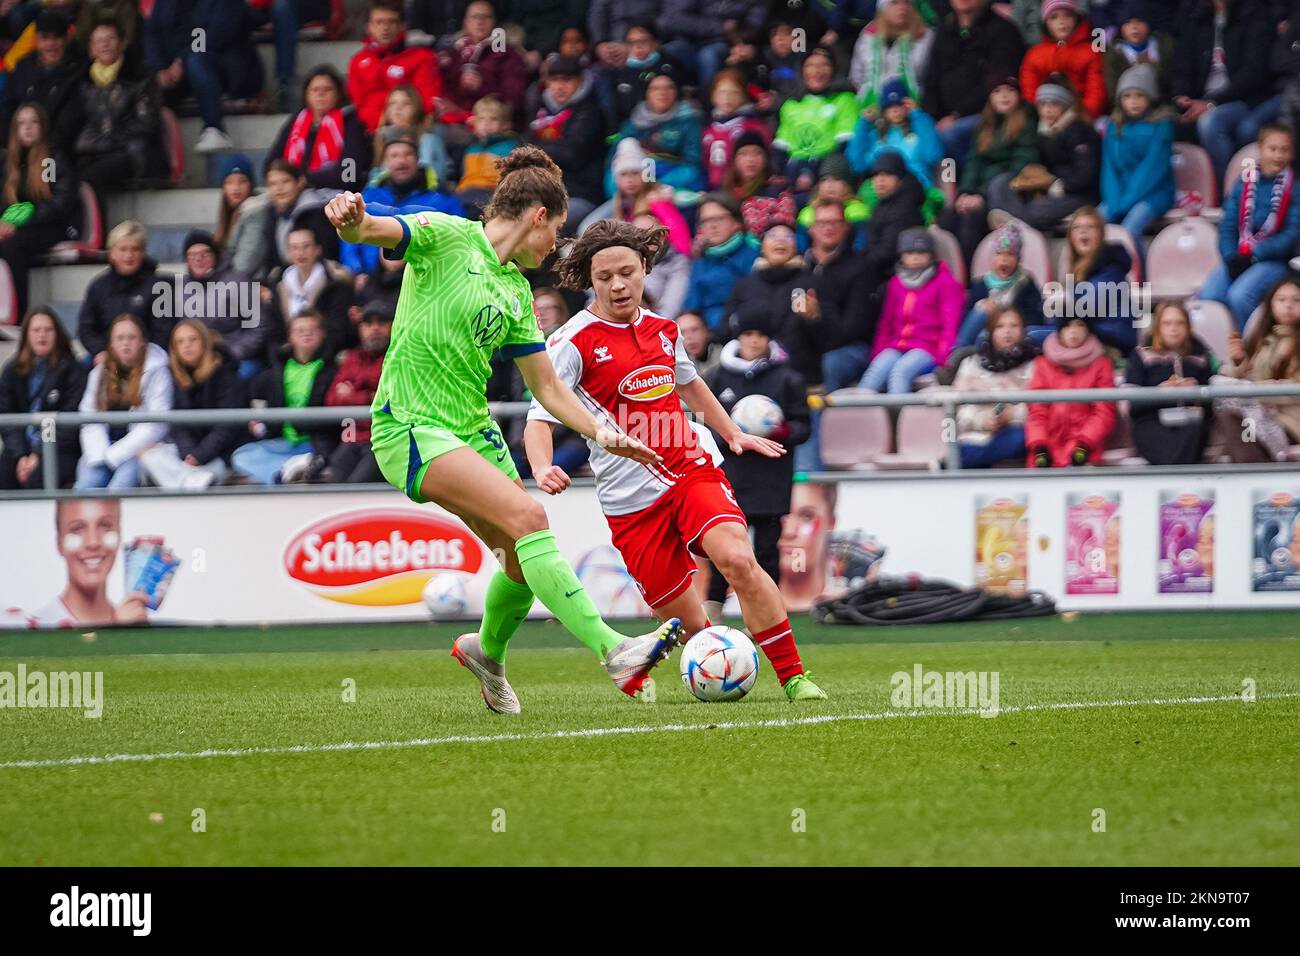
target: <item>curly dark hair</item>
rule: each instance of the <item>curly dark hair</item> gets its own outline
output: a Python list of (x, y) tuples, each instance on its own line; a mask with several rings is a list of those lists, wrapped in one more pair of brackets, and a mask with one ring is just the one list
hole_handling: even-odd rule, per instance
[(594, 223), (578, 238), (569, 242), (566, 253), (556, 266), (562, 287), (583, 292), (591, 286), (591, 263), (594, 256), (602, 250), (621, 246), (629, 248), (640, 255), (648, 275), (664, 247), (668, 230), (662, 226), (643, 230), (630, 223), (612, 219), (603, 219)]

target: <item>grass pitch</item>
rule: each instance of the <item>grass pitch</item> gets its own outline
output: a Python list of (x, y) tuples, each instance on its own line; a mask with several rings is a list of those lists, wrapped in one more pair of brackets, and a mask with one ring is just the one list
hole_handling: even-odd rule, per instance
[[(592, 658), (551, 623), (528, 623), (512, 644), (510, 672), (525, 712), (512, 720), (485, 711), (472, 678), (447, 655), (456, 625), (339, 628), (100, 631), (92, 642), (79, 635), (13, 634), (0, 637), (0, 671), (103, 671), (106, 703), (99, 721), (70, 710), (0, 709), (0, 865), (296, 864), (699, 865), (759, 864), (1300, 865), (1300, 643), (1295, 614), (1187, 612), (893, 629), (831, 628), (795, 621), (806, 662), (833, 699), (823, 704), (789, 705), (766, 664), (755, 691), (739, 703), (704, 705), (689, 697), (676, 675), (676, 657), (661, 672), (653, 706), (621, 699)], [(920, 665), (927, 671), (997, 671), (1002, 712), (993, 718), (941, 710), (900, 713), (890, 705), (891, 675)], [(1252, 680), (1256, 701), (1235, 699)]]

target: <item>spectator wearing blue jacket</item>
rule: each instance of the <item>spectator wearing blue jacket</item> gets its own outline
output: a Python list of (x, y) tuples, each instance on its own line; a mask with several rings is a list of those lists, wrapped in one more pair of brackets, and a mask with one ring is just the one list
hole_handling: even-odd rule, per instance
[(1211, 272), (1200, 292), (1200, 298), (1221, 302), (1228, 306), (1239, 329), (1243, 329), (1248, 318), (1270, 288), (1285, 276), (1300, 233), (1300, 208), (1294, 190), (1294, 177), (1291, 167), (1294, 151), (1293, 135), (1287, 127), (1267, 123), (1259, 133), (1260, 158), (1254, 175), (1242, 175), (1225, 201), (1219, 227), (1219, 245), (1223, 262)]
[[(382, 171), (374, 184), (364, 189), (362, 195), (371, 213), (382, 214), (376, 207), (389, 207), (383, 212), (393, 215), (424, 211), (433, 211), (464, 216), (464, 210), (458, 198), (435, 190), (436, 177), (431, 170), (419, 163), (417, 145), (409, 138), (395, 138), (385, 144), (382, 157)], [(380, 270), (379, 247), (341, 242), (339, 259), (356, 277), (358, 291)]]
[(703, 251), (692, 266), (686, 298), (682, 306), (682, 312), (695, 312), (703, 317), (710, 331), (715, 337), (724, 332), (725, 306), (737, 281), (751, 272), (760, 251), (744, 228), (739, 204), (728, 194), (710, 193), (701, 204), (697, 223)]
[(1066, 266), (1060, 281), (1047, 283), (1044, 289), (1044, 313), (1048, 321), (1058, 325), (1072, 318), (1083, 318), (1101, 342), (1114, 347), (1126, 356), (1137, 345), (1138, 295), (1129, 278), (1133, 261), (1122, 243), (1105, 241), (1105, 223), (1096, 207), (1082, 206), (1070, 216), (1066, 234)]
[(1107, 123), (1102, 150), (1101, 191), (1102, 201), (1098, 209), (1107, 222), (1120, 223), (1128, 230), (1141, 251), (1145, 229), (1174, 205), (1175, 193), (1172, 165), (1174, 122), (1154, 110), (1159, 99), (1156, 69), (1147, 63), (1140, 63), (1126, 70), (1119, 79), (1116, 91), (1118, 104)]
[(871, 169), (876, 156), (883, 150), (892, 149), (903, 155), (908, 169), (926, 190), (935, 185), (935, 171), (943, 155), (942, 145), (933, 120), (929, 115), (915, 106), (908, 93), (906, 83), (899, 77), (886, 82), (882, 88), (878, 110), (869, 107), (870, 116), (860, 117), (846, 149), (846, 154), (852, 171), (861, 176)]

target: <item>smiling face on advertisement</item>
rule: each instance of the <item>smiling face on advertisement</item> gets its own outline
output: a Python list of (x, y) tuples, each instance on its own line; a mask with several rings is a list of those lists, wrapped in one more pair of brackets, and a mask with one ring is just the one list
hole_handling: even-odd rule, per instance
[(114, 565), (120, 540), (120, 502), (116, 499), (60, 499), (56, 506), (56, 548), (67, 564), (69, 587), (86, 594), (103, 594), (106, 590), (108, 577)]
[(782, 520), (782, 531), (778, 544), (780, 555), (780, 586), (789, 610), (806, 610), (824, 591), (826, 584), (826, 552), (829, 535), (835, 528), (836, 485), (808, 482), (795, 483), (791, 497), (790, 512)]

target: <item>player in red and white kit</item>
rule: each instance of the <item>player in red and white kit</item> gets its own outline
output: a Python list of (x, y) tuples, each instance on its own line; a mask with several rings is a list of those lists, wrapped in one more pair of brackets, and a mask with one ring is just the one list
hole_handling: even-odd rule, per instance
[[(688, 358), (676, 323), (641, 308), (643, 280), (664, 240), (664, 229), (643, 230), (622, 222), (603, 219), (587, 229), (558, 267), (563, 283), (573, 289), (593, 288), (596, 300), (549, 337), (546, 347), (558, 377), (574, 391), (598, 420), (638, 438), (663, 458), (661, 463), (644, 464), (615, 456), (589, 442), (598, 498), (611, 530), (612, 540), (648, 605), (661, 619), (680, 618), (686, 635), (695, 633), (711, 623), (691, 579), (697, 569), (692, 554), (708, 557), (736, 591), (746, 625), (772, 665), (790, 701), (827, 698), (804, 671), (777, 583), (758, 564), (749, 538), (746, 519), (720, 466), (722, 457), (709, 429), (721, 436), (733, 453), (754, 453), (777, 457), (786, 451), (776, 442), (743, 433), (725, 412)], [(552, 429), (558, 422), (534, 401), (525, 430), (525, 448), (539, 489), (557, 495), (570, 485), (570, 477), (552, 462)], [(690, 422), (680, 406), (683, 401), (708, 428)]]

